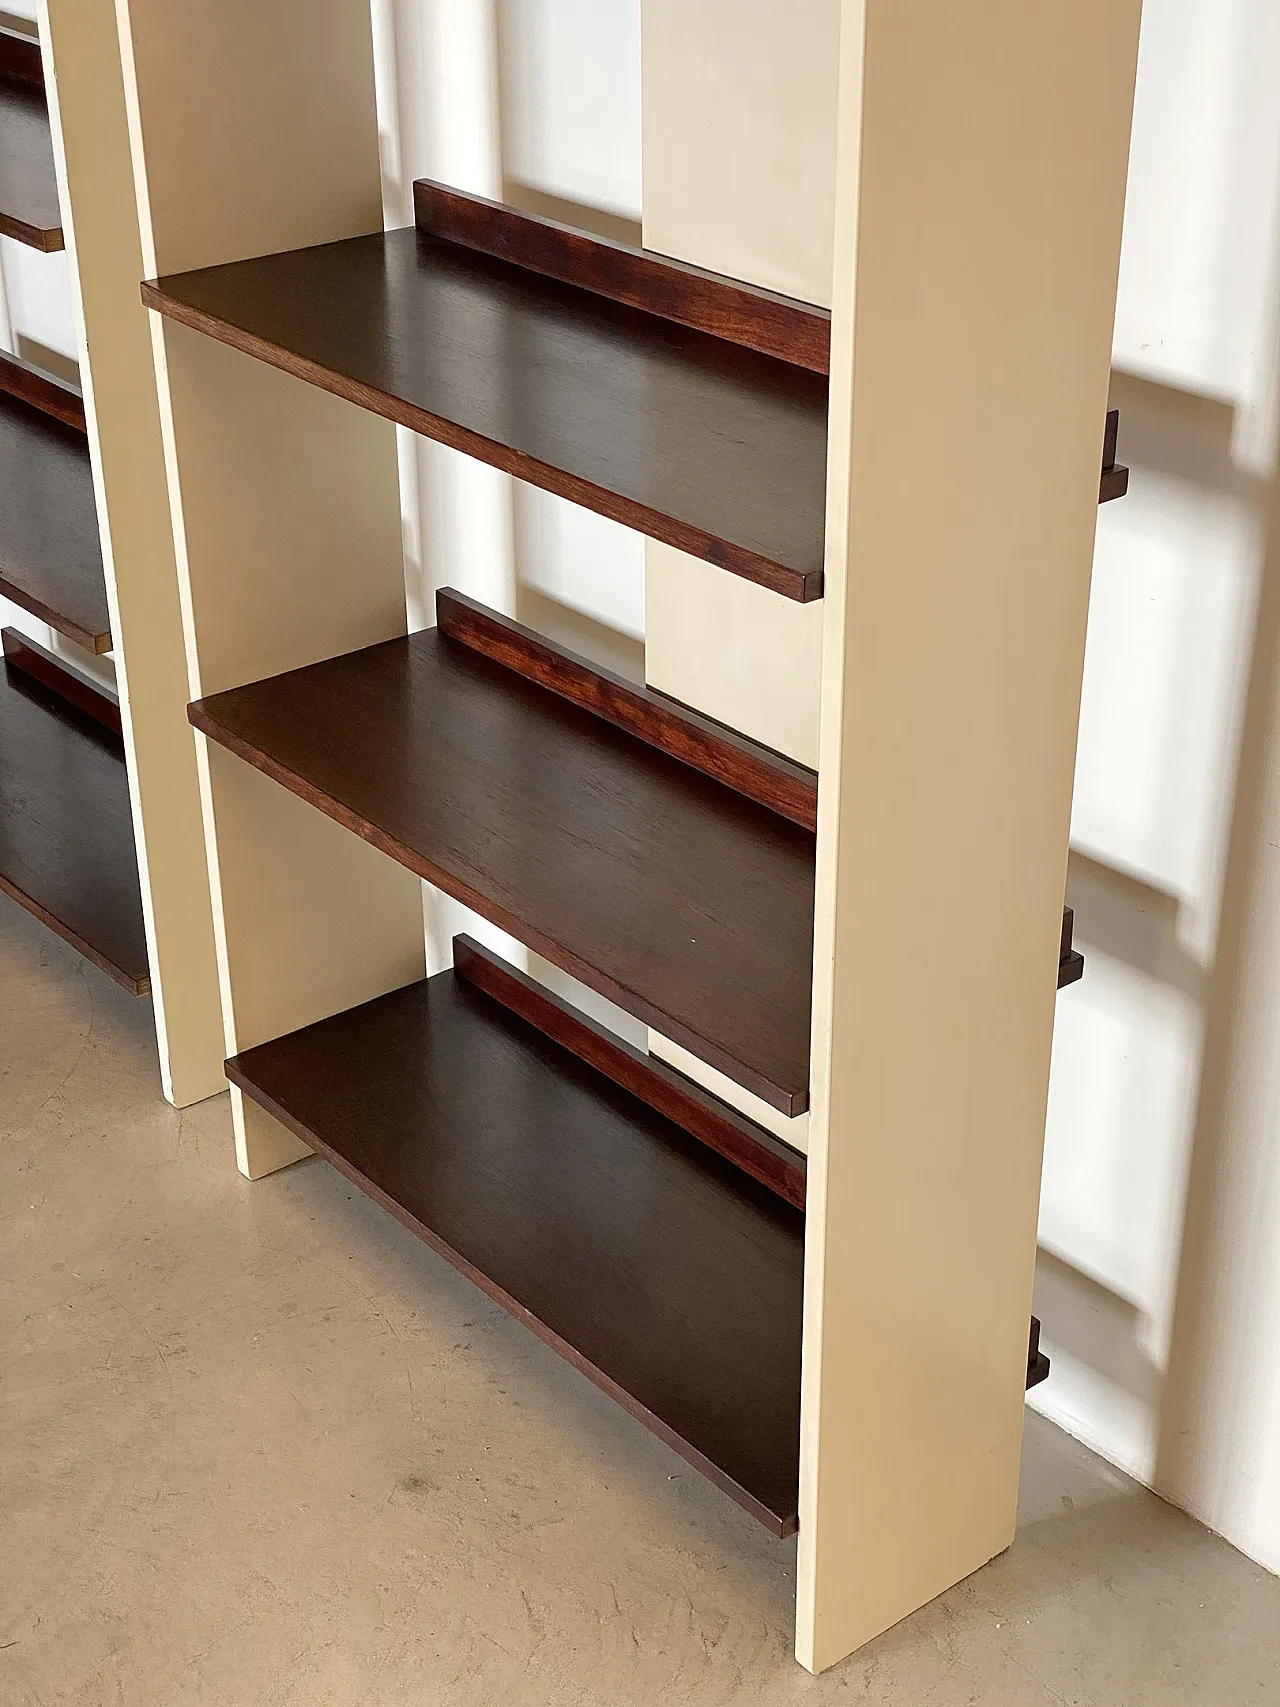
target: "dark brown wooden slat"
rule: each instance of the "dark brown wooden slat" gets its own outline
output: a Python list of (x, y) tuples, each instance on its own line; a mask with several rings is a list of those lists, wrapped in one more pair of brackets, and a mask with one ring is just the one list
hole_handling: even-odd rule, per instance
[(428, 180), (414, 183), (415, 218), (419, 229), (435, 237), (473, 249), (543, 275), (826, 375), (830, 357), (830, 311), (647, 250), (613, 241)]
[(83, 397), (79, 389), (60, 380), (24, 360), (5, 352), (0, 352), (0, 392), (20, 399), (82, 433), (87, 431)]
[(792, 1117), (807, 1107), (815, 838), (797, 826), (433, 629), (200, 701), (189, 712), (194, 726), (752, 1092)]
[(122, 736), (122, 719), (118, 700), (69, 669), (52, 653), (10, 627), (0, 631), (3, 655), (8, 665), (41, 684), (118, 736)]
[(422, 236), (413, 228), (183, 274), (143, 286), (144, 302), (164, 314), (390, 419), (786, 596), (806, 602), (821, 595), (824, 528), (827, 384), (822, 376), (464, 248)]
[(36, 37), (5, 27), (0, 27), (0, 81), (17, 82), (44, 90), (43, 64), (39, 41)]
[(466, 935), (453, 940), (454, 970), (458, 977), (484, 992), (689, 1133), (800, 1210), (805, 1207), (807, 1158), (656, 1057), (639, 1052)]
[(1065, 959), (1072, 952), (1073, 940), (1074, 914), (1072, 907), (1063, 906), (1062, 925), (1060, 943), (1060, 960)]
[(1079, 981), (1083, 976), (1085, 965), (1084, 957), (1080, 952), (1073, 951), (1060, 960), (1057, 987), (1060, 990)]
[(149, 988), (145, 936), (123, 746), (117, 735), (7, 662), (0, 673), (0, 888), (130, 992), (144, 994)]
[(47, 252), (62, 250), (63, 244), (52, 143), (38, 43), (14, 31), (0, 30), (0, 234)]
[(638, 686), (583, 659), (530, 630), (449, 588), (436, 593), (437, 622), (442, 632), (714, 778), (812, 832), (816, 827), (817, 774), (652, 690)]
[(1100, 489), (1100, 503), (1106, 503), (1122, 498), (1127, 494), (1129, 487), (1130, 469), (1126, 466), (1118, 464), (1102, 473)]
[(110, 650), (111, 635), (89, 451), (84, 433), (29, 403), (0, 391), (0, 593), (88, 650), (100, 653)]
[(1103, 472), (1105, 473), (1115, 468), (1118, 454), (1118, 439), (1120, 412), (1117, 408), (1108, 410), (1105, 426), (1103, 460)]
[(1027, 1391), (1047, 1380), (1051, 1367), (1050, 1360), (1040, 1349), (1041, 1322), (1033, 1316), (1031, 1320), (1031, 1327), (1028, 1354), (1027, 1379)]
[(780, 1536), (796, 1528), (804, 1216), (501, 1006), (447, 972), (229, 1060), (228, 1077), (693, 1464)]

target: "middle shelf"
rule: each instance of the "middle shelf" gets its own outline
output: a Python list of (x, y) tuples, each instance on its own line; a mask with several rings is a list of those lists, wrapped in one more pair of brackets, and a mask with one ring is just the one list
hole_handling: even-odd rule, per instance
[[(808, 1108), (817, 778), (809, 772), (651, 691), (625, 683), (447, 589), (437, 596), (440, 626), (199, 700), (188, 713), (195, 728), (789, 1117)], [(1079, 976), (1065, 914), (1058, 983)]]
[(814, 878), (813, 833), (438, 630), (428, 630), (217, 695), (191, 707), (191, 721), (199, 729), (626, 1010), (689, 1049), (789, 1116), (807, 1107)]

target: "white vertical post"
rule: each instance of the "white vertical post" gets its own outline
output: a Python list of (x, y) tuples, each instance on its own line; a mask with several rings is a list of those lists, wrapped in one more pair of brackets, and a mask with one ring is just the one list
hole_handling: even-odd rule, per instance
[(1070, 7), (1010, 0), (845, 0), (842, 29), (823, 688), (797, 1650), (811, 1670), (826, 1667), (993, 1557), (1014, 1535), (1037, 1208), (1079, 700), (1137, 49), (1140, 0), (1084, 0)]
[(222, 1024), (193, 732), (186, 721), (187, 680), (162, 440), (148, 319), (138, 294), (142, 255), (113, 0), (40, 0), (40, 25), (72, 293), (77, 311), (81, 362), (130, 784), (164, 1094), (180, 1108), (224, 1089)]
[[(390, 424), (178, 325), (152, 326), (192, 693), (207, 694), (403, 633), (406, 621), (394, 427)], [(231, 0), (217, 6), (174, 6), (167, 0), (117, 0), (147, 273), (160, 274), (376, 231), (383, 224), (368, 0)], [(418, 879), (224, 753), (211, 753), (202, 739), (197, 745), (213, 885), (214, 919), (228, 1051), (238, 1051), (421, 976), (425, 955)], [(234, 1096), (239, 1167), (253, 1178), (306, 1153), (291, 1134)]]

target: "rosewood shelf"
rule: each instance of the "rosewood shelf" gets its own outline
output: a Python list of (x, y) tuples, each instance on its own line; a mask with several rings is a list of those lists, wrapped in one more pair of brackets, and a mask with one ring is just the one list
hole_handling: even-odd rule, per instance
[(195, 727), (784, 1112), (797, 1114), (807, 1106), (814, 857), (812, 833), (436, 629), (217, 695), (190, 708)]
[(124, 987), (137, 995), (149, 990), (146, 943), (123, 745), (118, 730), (118, 706), (12, 631), (4, 631), (5, 662), (0, 673), (0, 888)]
[[(816, 775), (645, 690), (634, 687), (446, 589), (437, 598), (440, 626), (201, 700), (188, 709), (195, 728), (790, 1117), (808, 1107)], [(1072, 954), (1069, 916), (1064, 913), (1058, 984), (1077, 978), (1084, 962)]]
[[(797, 1528), (804, 1214), (587, 1062), (545, 1030), (475, 983), (472, 971), (443, 973), (230, 1059), (228, 1078), (780, 1537)], [(1028, 1387), (1049, 1373), (1033, 1320), (1028, 1350)]]
[(80, 394), (10, 356), (0, 355), (0, 593), (88, 650), (99, 654), (111, 650), (111, 635), (91, 468)]
[(46, 252), (62, 250), (63, 242), (51, 134), (46, 102), (39, 43), (13, 30), (0, 29), (0, 234)]
[(804, 1215), (453, 973), (444, 973), (231, 1059), (227, 1076), (779, 1535), (796, 1528)]
[[(806, 602), (822, 595), (829, 316), (804, 304), (428, 182), (415, 185), (417, 226), (166, 277), (143, 285), (143, 299), (152, 309), (343, 398), (795, 600)], [(1109, 465), (1101, 478), (1100, 501), (1121, 495), (1125, 472), (1114, 467), (1114, 431), (1108, 426)]]

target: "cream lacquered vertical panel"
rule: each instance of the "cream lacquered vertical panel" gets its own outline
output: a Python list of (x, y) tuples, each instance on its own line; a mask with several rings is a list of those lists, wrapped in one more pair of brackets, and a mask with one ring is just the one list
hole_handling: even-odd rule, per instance
[(845, 0), (842, 36), (823, 690), (797, 1634), (797, 1656), (813, 1670), (828, 1666), (1003, 1550), (1014, 1534), (1036, 1219), (1077, 724), (1137, 48), (1140, 1)]
[[(642, 0), (643, 224), (645, 245), (681, 259), (827, 307), (831, 300), (836, 111), (840, 0)], [(646, 541), (646, 677), (651, 684), (811, 766), (817, 762), (822, 613), (775, 597), (659, 542)], [(718, 636), (714, 648), (702, 643), (708, 631)]]
[[(395, 434), (389, 424), (180, 326), (152, 321), (191, 691), (203, 695), (403, 633), (406, 626)], [(227, 0), (216, 6), (174, 6), (170, 0), (116, 0), (147, 273), (160, 274), (370, 232), (382, 226), (370, 16), (367, 0)], [(240, 1050), (421, 976), (425, 965), (418, 879), (202, 739), (197, 742), (227, 1049)], [(233, 1094), (240, 1169), (253, 1178), (306, 1152), (290, 1134)]]
[(225, 1088), (221, 1013), (193, 732), (186, 721), (186, 666), (148, 315), (139, 300), (141, 248), (113, 0), (41, 0), (40, 23), (73, 299), (77, 308), (81, 363), (132, 801), (162, 1078), (166, 1094), (179, 1108)]

